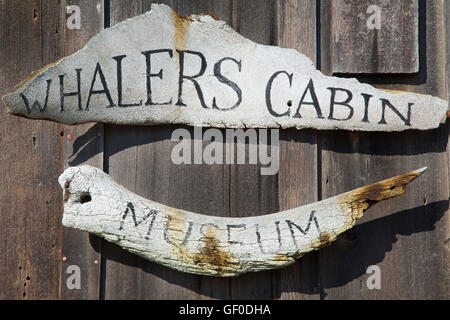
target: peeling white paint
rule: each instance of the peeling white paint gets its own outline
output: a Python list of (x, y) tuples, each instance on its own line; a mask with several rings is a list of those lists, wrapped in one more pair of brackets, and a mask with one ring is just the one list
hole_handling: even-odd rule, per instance
[(447, 111), (448, 103), (436, 97), (409, 93), (395, 94), (379, 90), (358, 80), (324, 76), (308, 58), (295, 50), (257, 44), (241, 36), (224, 23), (209, 16), (180, 17), (170, 8), (164, 5), (152, 5), (152, 11), (124, 21), (94, 36), (83, 49), (36, 73), (3, 98), (10, 113), (36, 119), (48, 119), (68, 124), (99, 121), (107, 123), (153, 125), (170, 123), (219, 127), (249, 127), (340, 129), (370, 131), (398, 131), (410, 129), (429, 129), (437, 127)]
[(336, 236), (352, 227), (365, 210), (373, 203), (405, 193), (405, 186), (423, 172), (425, 168), (351, 191), (325, 200), (282, 212), (258, 216), (239, 218), (219, 217), (195, 213), (169, 207), (141, 197), (129, 191), (115, 182), (104, 172), (96, 168), (88, 166), (68, 168), (59, 178), (59, 182), (64, 191), (64, 204), (63, 225), (69, 227), (93, 233), (147, 259), (184, 272), (207, 275), (224, 276), (233, 276), (244, 273), (283, 267), (293, 263), (295, 259), (310, 251), (315, 250), (335, 240)]

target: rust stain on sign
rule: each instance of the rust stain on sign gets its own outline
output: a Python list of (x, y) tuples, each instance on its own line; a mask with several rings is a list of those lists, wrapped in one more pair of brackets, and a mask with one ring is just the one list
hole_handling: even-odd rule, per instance
[(335, 240), (336, 236), (335, 236), (328, 232), (322, 232), (317, 240), (312, 245), (313, 248), (318, 249), (331, 244), (331, 242)]
[(388, 179), (366, 186), (351, 191), (340, 196), (341, 205), (349, 211), (348, 219), (353, 225), (355, 221), (363, 215), (364, 211), (374, 204), (380, 201), (392, 198), (405, 193), (406, 189), (405, 190), (406, 185), (419, 176), (427, 169), (423, 168), (405, 174)]
[(295, 261), (295, 258), (290, 256), (286, 254), (276, 254), (272, 259), (272, 261), (287, 262), (291, 262)]
[[(138, 196), (113, 181), (107, 174), (96, 168), (87, 166), (76, 168), (69, 168), (59, 177), (59, 182), (64, 191), (64, 207), (63, 226), (70, 227), (94, 233), (148, 259), (185, 272), (205, 275), (226, 276), (235, 276), (243, 273), (278, 268), (289, 265), (306, 253), (330, 244), (341, 233), (351, 228), (367, 208), (379, 201), (397, 196), (405, 192), (405, 186), (425, 171), (425, 168), (363, 187), (346, 193), (301, 207), (266, 215), (241, 218), (221, 217), (212, 217), (169, 207)], [(133, 208), (133, 216), (124, 214), (123, 207)], [(84, 194), (89, 195), (89, 201), (81, 201)]]
[(218, 276), (225, 274), (225, 270), (236, 264), (232, 260), (231, 255), (225, 250), (216, 236), (212, 226), (208, 226), (204, 236), (200, 240), (203, 244), (202, 248), (199, 252), (185, 247), (188, 240), (192, 229), (192, 222), (186, 220), (183, 211), (175, 208), (169, 208), (167, 217), (168, 221), (166, 226), (167, 234), (172, 240), (178, 240), (178, 243), (173, 243), (173, 248), (179, 260), (184, 262), (198, 265), (201, 268), (205, 270), (214, 270)]
[(171, 239), (170, 241), (176, 240), (180, 243), (173, 242), (175, 247), (179, 248), (179, 247), (184, 245), (188, 240), (191, 226), (189, 222), (185, 219), (184, 214), (180, 209), (171, 208), (167, 215), (167, 222), (166, 227), (165, 236)]
[(178, 49), (179, 50), (185, 50), (187, 42), (188, 33), (189, 33), (190, 24), (193, 20), (192, 18), (178, 15), (174, 10), (172, 13), (174, 29), (174, 50)]
[(201, 239), (204, 243), (203, 247), (199, 253), (195, 254), (193, 261), (196, 264), (204, 264), (206, 268), (216, 270), (218, 275), (222, 275), (226, 269), (236, 264), (232, 259), (230, 253), (224, 250), (212, 229), (210, 226), (206, 232), (205, 236)]
[[(352, 79), (328, 77), (315, 68), (311, 60), (295, 50), (257, 44), (241, 36), (225, 23), (207, 15), (180, 16), (166, 5), (153, 5), (149, 12), (122, 22), (101, 32), (90, 40), (83, 49), (57, 63), (47, 66), (44, 71), (34, 73), (13, 92), (3, 97), (9, 113), (35, 119), (47, 119), (68, 124), (95, 122), (142, 125), (181, 124), (196, 126), (201, 122), (203, 126), (238, 128), (313, 128), (323, 130), (343, 129), (353, 131), (401, 131), (415, 129), (425, 130), (437, 128), (448, 110), (448, 102), (436, 97), (411, 93), (395, 94), (380, 90)], [(96, 90), (101, 84), (104, 90)]]
[(67, 202), (71, 195), (70, 192), (70, 185), (71, 181), (70, 180), (66, 180), (66, 182), (64, 184), (64, 202)]

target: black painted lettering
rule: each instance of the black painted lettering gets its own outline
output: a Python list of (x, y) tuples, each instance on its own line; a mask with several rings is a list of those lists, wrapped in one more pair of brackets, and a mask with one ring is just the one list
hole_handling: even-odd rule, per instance
[[(348, 89), (330, 87), (326, 89), (331, 90), (330, 106), (330, 110), (328, 118), (329, 120), (344, 121), (351, 119), (354, 113), (354, 111), (353, 107), (349, 105), (349, 103), (352, 99), (353, 95), (352, 95), (351, 91), (347, 90)], [(347, 118), (342, 119), (338, 119), (334, 117), (334, 107), (335, 105), (339, 105), (347, 107), (349, 109), (349, 113), (347, 117)], [(337, 91), (345, 92), (347, 94), (347, 98), (342, 102), (339, 102), (335, 101)]]
[[(206, 69), (207, 65), (206, 60), (202, 53), (194, 51), (186, 50), (177, 50), (179, 57), (179, 83), (178, 100), (176, 104), (178, 106), (186, 106), (182, 99), (183, 85), (185, 79), (189, 80), (193, 83), (198, 95), (201, 104), (203, 108), (208, 108), (204, 100), (202, 91), (200, 86), (195, 79), (203, 75)], [(184, 74), (184, 62), (185, 54), (190, 54), (195, 55), (199, 57), (201, 61), (201, 65), (200, 70), (197, 74), (192, 76), (188, 76)]]
[[(114, 107), (115, 105), (111, 97), (111, 95), (109, 89), (108, 89), (105, 77), (101, 67), (99, 63), (97, 63), (93, 77), (86, 106), (84, 110), (89, 110), (90, 99), (93, 94), (105, 94), (108, 100), (109, 104), (107, 107)], [(100, 90), (93, 90), (96, 81), (97, 75), (98, 74), (99, 75), (101, 83), (104, 89)]]
[(142, 105), (142, 101), (141, 99), (139, 103), (135, 103), (127, 104), (122, 103), (123, 98), (122, 85), (122, 60), (127, 56), (125, 55), (121, 55), (113, 57), (114, 60), (116, 60), (117, 66), (117, 86), (118, 102), (118, 106), (121, 107), (129, 107), (138, 106)]
[(65, 97), (70, 96), (77, 96), (78, 98), (78, 109), (83, 111), (82, 107), (81, 86), (81, 73), (82, 69), (74, 69), (76, 70), (77, 78), (77, 91), (65, 93), (64, 90), (64, 75), (59, 75), (60, 85), (60, 111), (64, 111), (64, 101)]
[(377, 123), (382, 124), (387, 124), (385, 118), (385, 114), (386, 106), (390, 108), (405, 124), (407, 126), (411, 126), (411, 106), (415, 103), (408, 103), (408, 108), (406, 117), (401, 114), (398, 109), (397, 109), (391, 104), (389, 100), (381, 98), (382, 104), (382, 111), (381, 120)]
[(135, 210), (133, 203), (129, 202), (127, 204), (126, 210), (125, 210), (120, 223), (119, 230), (123, 230), (123, 228), (125, 220), (129, 213), (131, 213), (132, 218), (135, 227), (139, 226), (141, 224), (145, 221), (151, 216), (152, 217), (150, 221), (149, 227), (146, 235), (145, 238), (148, 239), (153, 226), (153, 224), (157, 214), (156, 210), (152, 209), (147, 213), (139, 220), (137, 218)]
[[(296, 114), (292, 117), (297, 118), (301, 118), (300, 111), (302, 105), (310, 105), (314, 106), (315, 109), (317, 114), (317, 118), (323, 119), (322, 113), (321, 110), (317, 96), (315, 92), (314, 85), (314, 84), (311, 78), (300, 100), (298, 108)], [(304, 100), (308, 92), (309, 92), (312, 100), (311, 102), (304, 102)]]
[(268, 110), (271, 115), (276, 117), (289, 116), (290, 114), (290, 110), (289, 106), (287, 111), (281, 114), (278, 113), (273, 110), (273, 106), (271, 100), (271, 91), (273, 82), (277, 76), (281, 74), (285, 74), (288, 78), (290, 87), (292, 86), (292, 83), (293, 73), (290, 74), (285, 71), (276, 71), (270, 78), (266, 86), (265, 94), (266, 106)]
[(312, 221), (314, 221), (314, 223), (317, 229), (319, 234), (320, 234), (320, 230), (318, 222), (316, 217), (315, 216), (315, 211), (312, 211), (309, 218), (306, 228), (304, 229), (290, 220), (285, 220), (288, 225), (289, 228), (291, 233), (291, 236), (295, 245), (296, 246), (297, 246), (294, 227), (302, 234), (305, 235), (307, 234), (310, 228)]
[(228, 243), (233, 244), (238, 244), (242, 243), (242, 242), (234, 240), (231, 240), (231, 229), (237, 229), (244, 230), (246, 229), (246, 225), (244, 224), (240, 224), (238, 225), (227, 225)]
[(51, 84), (52, 80), (48, 78), (47, 83), (46, 95), (45, 99), (44, 104), (45, 105), (41, 106), (40, 102), (36, 99), (31, 107), (29, 106), (29, 102), (26, 96), (22, 93), (19, 94), (24, 102), (28, 114), (30, 114), (32, 109), (35, 108), (37, 108), (40, 112), (44, 112), (46, 110), (47, 106), (50, 89)]
[(275, 223), (277, 234), (277, 238), (279, 245), (280, 248), (282, 244), (281, 235), (279, 224), (281, 222), (277, 221)]
[(152, 215), (152, 217), (150, 221), (149, 225), (145, 238), (146, 239), (148, 240), (150, 238), (150, 234), (156, 217), (157, 211), (153, 209), (151, 209), (149, 213), (146, 214), (148, 215)]
[(369, 102), (372, 95), (363, 93), (360, 94), (363, 96), (365, 104), (364, 111), (364, 115), (362, 120), (360, 121), (363, 122), (369, 122), (368, 116)]
[[(262, 253), (266, 254), (271, 252), (266, 252), (263, 248), (262, 244), (261, 237), (259, 229), (259, 224), (255, 224), (255, 232), (257, 239), (258, 244), (261, 252)], [(275, 225), (277, 233), (278, 247), (278, 249), (280, 249), (282, 244), (280, 228), (279, 227), (279, 221), (275, 221)]]
[(261, 253), (266, 253), (263, 248), (262, 244), (261, 237), (259, 229), (259, 224), (255, 224), (255, 232), (257, 239), (258, 245), (259, 243), (259, 247), (261, 251)]
[(237, 101), (233, 106), (226, 108), (219, 108), (216, 103), (216, 99), (214, 96), (212, 104), (212, 108), (217, 109), (224, 111), (228, 110), (232, 110), (238, 107), (242, 101), (242, 92), (238, 85), (232, 81), (222, 75), (221, 70), (221, 65), (224, 61), (228, 60), (232, 61), (237, 64), (239, 72), (241, 72), (241, 61), (237, 61), (237, 60), (230, 57), (225, 57), (218, 61), (214, 66), (214, 74), (220, 82), (226, 84), (230, 87), (236, 92), (238, 100)]
[(147, 96), (147, 100), (145, 104), (146, 106), (155, 105), (167, 105), (172, 104), (172, 98), (166, 102), (153, 102), (152, 97), (152, 86), (151, 77), (157, 77), (162, 80), (163, 78), (163, 68), (157, 73), (152, 73), (151, 68), (151, 55), (161, 53), (168, 53), (171, 59), (173, 56), (173, 49), (159, 49), (157, 50), (152, 50), (140, 52), (145, 56), (146, 62), (146, 80)]

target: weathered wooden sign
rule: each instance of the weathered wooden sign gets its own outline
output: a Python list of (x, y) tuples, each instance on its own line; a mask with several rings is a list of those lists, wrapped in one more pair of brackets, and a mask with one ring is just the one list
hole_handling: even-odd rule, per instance
[(97, 121), (107, 123), (152, 125), (169, 123), (223, 127), (285, 127), (377, 131), (399, 131), (409, 129), (428, 129), (437, 127), (447, 111), (448, 102), (435, 97), (407, 93), (397, 94), (380, 91), (369, 85), (360, 83), (355, 79), (328, 77), (317, 71), (309, 59), (295, 50), (257, 44), (239, 35), (223, 22), (208, 16), (179, 17), (171, 8), (164, 5), (152, 5), (152, 10), (140, 16), (132, 18), (103, 31), (91, 39), (82, 50), (34, 73), (4, 98), (11, 113), (31, 118), (48, 119), (69, 124)]
[(297, 258), (310, 251), (315, 250), (335, 240), (337, 235), (351, 228), (367, 208), (379, 201), (397, 196), (405, 192), (405, 186), (426, 170), (424, 168), (373, 184), (318, 202), (290, 210), (261, 216), (240, 218), (226, 218), (199, 214), (169, 207), (138, 196), (116, 183), (104, 172), (88, 165), (68, 168), (59, 178), (59, 182), (64, 191), (64, 204), (63, 225), (69, 227), (93, 233), (147, 259), (181, 271), (198, 274), (221, 276), (233, 276), (247, 272), (278, 268), (292, 264)]

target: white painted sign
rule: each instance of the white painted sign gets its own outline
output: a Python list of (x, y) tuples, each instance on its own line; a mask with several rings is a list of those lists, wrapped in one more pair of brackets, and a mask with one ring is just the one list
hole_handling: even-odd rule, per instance
[(428, 129), (437, 127), (447, 111), (448, 103), (436, 97), (409, 93), (395, 94), (378, 90), (369, 85), (360, 83), (355, 79), (328, 77), (317, 71), (309, 59), (295, 50), (257, 44), (241, 36), (224, 23), (209, 16), (180, 17), (170, 8), (164, 5), (152, 5), (151, 11), (127, 20), (101, 32), (90, 40), (82, 50), (34, 73), (11, 93), (4, 97), (10, 113), (32, 118), (52, 120), (68, 124), (73, 124), (98, 121), (107, 123), (152, 125), (169, 123), (223, 127), (250, 127), (340, 129), (371, 131), (399, 131), (409, 129)]
[(242, 273), (283, 267), (293, 263), (298, 258), (307, 252), (318, 249), (336, 239), (337, 235), (353, 227), (357, 219), (361, 217), (364, 211), (376, 202), (394, 197), (404, 193), (406, 185), (420, 175), (426, 168), (421, 169), (367, 186), (318, 202), (286, 211), (260, 216), (240, 218), (219, 217), (195, 213), (173, 208), (141, 197), (129, 191), (115, 182), (104, 172), (96, 168), (88, 166), (68, 168), (59, 178), (59, 182), (64, 191), (64, 204), (63, 225), (69, 227), (93, 233), (147, 259), (184, 272), (199, 274), (221, 276), (234, 276)]

